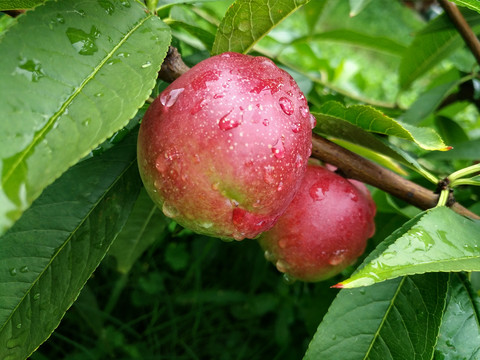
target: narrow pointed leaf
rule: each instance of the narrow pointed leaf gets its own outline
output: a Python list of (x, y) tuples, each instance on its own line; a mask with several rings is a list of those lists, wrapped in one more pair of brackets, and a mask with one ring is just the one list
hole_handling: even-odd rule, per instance
[(64, 314), (76, 299), (82, 288), (102, 259), (125, 222), (137, 196), (141, 184), (136, 163), (135, 137), (131, 136), (128, 141), (123, 142), (103, 155), (86, 160), (76, 165), (46, 189), (15, 225), (0, 238), (0, 359), (25, 359), (55, 330)]
[(474, 271), (480, 271), (480, 221), (467, 218), (458, 214), (446, 207), (437, 207), (421, 213), (392, 234), (366, 259), (362, 268), (348, 279), (340, 283), (341, 287), (349, 288), (369, 285), (399, 276), (429, 272)]
[(480, 13), (480, 4), (478, 0), (450, 0), (453, 2), (461, 6), (467, 7)]
[(164, 236), (168, 223), (167, 218), (162, 214), (160, 210), (152, 201), (143, 188), (128, 219), (124, 227), (110, 249), (108, 254), (113, 256), (117, 262), (117, 270), (124, 274), (128, 273), (135, 262), (150, 245)]
[(43, 189), (104, 140), (125, 125), (135, 114), (148, 97), (153, 86), (170, 40), (169, 28), (134, 0), (103, 1), (87, 0), (80, 2), (72, 0), (49, 1), (20, 17), (16, 25), (9, 29), (0, 43), (1, 62), (0, 71), (0, 158), (1, 185), (0, 190), (0, 234), (4, 232), (39, 195)]
[(480, 297), (474, 292), (464, 274), (452, 274), (452, 277), (449, 289), (449, 297), (443, 318), (436, 350), (438, 354), (438, 359), (448, 360), (465, 359), (480, 359)]
[(350, 16), (352, 17), (357, 15), (372, 1), (370, 0), (349, 0), (350, 8)]
[[(408, 88), (415, 80), (430, 70), (455, 51), (463, 46), (464, 42), (446, 14), (443, 14), (438, 17), (427, 24), (425, 28), (417, 34), (409, 47), (404, 53), (399, 70), (399, 77), (400, 87), (404, 89)], [(480, 15), (474, 12), (464, 9), (462, 13), (475, 32), (479, 32), (480, 19)]]
[(397, 120), (392, 119), (379, 111), (369, 106), (363, 105), (355, 105), (347, 107), (335, 101), (330, 101), (321, 106), (319, 110), (315, 112), (318, 122), (322, 122), (322, 117), (326, 116), (343, 120), (355, 125), (369, 132), (393, 136), (412, 141), (422, 148), (428, 150), (440, 150), (444, 151), (449, 149), (435, 131), (429, 128), (422, 128), (403, 123)]
[(230, 51), (242, 53), (246, 53), (262, 38), (283, 20), (311, 0), (236, 0), (228, 10), (221, 22), (215, 40), (212, 50), (212, 54), (219, 54), (223, 52)]
[(392, 360), (405, 359), (432, 360), (444, 308), (449, 274), (433, 273), (400, 278), (359, 289), (343, 289), (334, 300), (311, 342), (303, 360), (331, 359), (354, 360)]
[(306, 36), (306, 37), (295, 40), (295, 43), (299, 42), (303, 42), (307, 43), (313, 40), (316, 41), (332, 41), (349, 44), (361, 48), (372, 50), (383, 53), (394, 55), (400, 57), (407, 47), (387, 37), (381, 36), (373, 36), (370, 34), (348, 29), (337, 29)]

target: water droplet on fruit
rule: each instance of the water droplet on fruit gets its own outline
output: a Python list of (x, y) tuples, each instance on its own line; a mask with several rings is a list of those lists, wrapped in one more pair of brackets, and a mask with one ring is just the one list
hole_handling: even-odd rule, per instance
[(224, 97), (224, 95), (222, 94), (217, 94), (213, 95), (214, 100), (215, 99), (219, 99)]
[(264, 178), (265, 183), (270, 184), (270, 185), (274, 183), (274, 178), (273, 174), (274, 168), (273, 166), (265, 166), (264, 169), (264, 175), (263, 180)]
[(177, 88), (179, 89), (174, 89), (168, 92), (163, 92), (160, 97), (160, 103), (166, 107), (170, 107), (174, 105), (180, 95), (185, 89), (183, 88)]
[(281, 260), (277, 260), (277, 262), (275, 264), (276, 267), (279, 272), (285, 273), (287, 272), (289, 267), (287, 263), (285, 261)]
[(277, 191), (281, 191), (283, 188), (283, 182), (280, 182), (277, 188)]
[(299, 123), (294, 123), (292, 126), (292, 130), (294, 133), (298, 133), (299, 132), (301, 128), (301, 124)]
[(328, 184), (323, 184), (322, 182), (318, 181), (311, 186), (309, 190), (310, 197), (315, 201), (319, 201), (323, 200), (328, 189)]
[(330, 265), (335, 266), (340, 264), (344, 262), (346, 258), (345, 250), (336, 250), (332, 255), (332, 256), (328, 261)]
[(278, 241), (278, 245), (280, 248), (285, 249), (285, 248), (287, 245), (287, 241), (283, 239)]
[(230, 58), (230, 54), (226, 53), (225, 53), (221, 55), (221, 57), (226, 58)]
[(232, 114), (233, 109), (225, 115), (220, 119), (218, 124), (220, 129), (224, 131), (230, 130), (237, 127), (241, 124), (241, 122), (239, 118), (234, 116), (230, 116), (231, 112)]
[(296, 155), (296, 160), (295, 162), (296, 168), (301, 168), (303, 164), (303, 157), (299, 154)]
[(282, 141), (280, 139), (272, 146), (271, 150), (274, 155), (277, 159), (281, 159), (284, 158), (285, 153), (285, 149)]
[(204, 223), (200, 223), (199, 226), (205, 229), (208, 229), (212, 227), (213, 225), (213, 223), (211, 222), (202, 222)]
[(10, 275), (13, 276), (17, 275), (17, 269), (15, 268), (11, 268), (9, 271)]
[(190, 114), (194, 115), (203, 109), (203, 108), (207, 103), (205, 99), (203, 99), (194, 104), (190, 112)]
[(178, 210), (172, 205), (167, 202), (164, 202), (162, 206), (162, 211), (166, 217), (173, 218), (177, 216), (178, 214)]
[(311, 113), (310, 116), (310, 124), (312, 129), (315, 128), (316, 124), (316, 119)]
[(268, 126), (269, 124), (269, 120), (268, 119), (264, 119), (262, 122), (264, 126)]
[(267, 261), (272, 261), (272, 263), (275, 259), (275, 255), (271, 252), (267, 250), (264, 252), (264, 256)]
[(302, 117), (307, 118), (309, 114), (309, 110), (307, 106), (300, 106), (300, 108), (299, 109), (302, 116)]
[(214, 182), (211, 186), (211, 189), (215, 191), (217, 191), (219, 187), (219, 183), (217, 181), (215, 184)]
[(294, 106), (291, 100), (285, 97), (281, 97), (279, 100), (279, 103), (282, 110), (286, 115), (292, 115), (294, 112)]

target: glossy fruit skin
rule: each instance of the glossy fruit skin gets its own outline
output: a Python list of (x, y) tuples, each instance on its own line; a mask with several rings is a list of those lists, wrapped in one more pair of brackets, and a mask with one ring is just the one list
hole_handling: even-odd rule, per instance
[(156, 204), (170, 217), (183, 226), (201, 234), (227, 239), (254, 238), (264, 231), (272, 227), (277, 218), (285, 211), (299, 185), (311, 152), (311, 130), (314, 125), (314, 118), (310, 113), (304, 96), (291, 76), (279, 68), (269, 59), (233, 53), (225, 53), (207, 59), (196, 65), (167, 87), (151, 105), (145, 115), (140, 128), (138, 140), (138, 160), (141, 177), (148, 192)]
[(290, 278), (311, 282), (325, 280), (337, 274), (354, 262), (364, 251), (368, 240), (375, 232), (374, 216), (376, 211), (376, 207), (365, 185), (356, 181), (350, 181), (316, 164), (309, 164), (299, 190), (284, 214), (279, 219), (272, 229), (262, 234), (259, 240), (261, 246), (265, 251), (266, 258), (274, 263), (279, 271), (284, 272)]

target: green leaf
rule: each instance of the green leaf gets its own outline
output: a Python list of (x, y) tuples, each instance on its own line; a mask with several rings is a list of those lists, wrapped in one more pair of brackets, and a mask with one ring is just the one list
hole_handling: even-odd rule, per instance
[(400, 276), (430, 272), (473, 271), (480, 271), (480, 247), (477, 242), (480, 237), (480, 221), (467, 218), (458, 214), (446, 207), (437, 207), (421, 213), (392, 234), (364, 261), (364, 266), (348, 279), (340, 283), (339, 287), (349, 288), (369, 285)]
[(109, 254), (116, 258), (117, 265), (117, 270), (124, 274), (128, 273), (133, 265), (146, 249), (157, 240), (162, 239), (165, 233), (168, 223), (167, 219), (152, 201), (143, 188), (127, 221), (127, 222), (110, 249)]
[(436, 342), (444, 308), (449, 274), (434, 273), (400, 278), (360, 289), (342, 289), (331, 305), (308, 348), (303, 360), (331, 359), (354, 360), (391, 360), (406, 359), (431, 360)]
[(441, 84), (421, 94), (417, 99), (403, 115), (401, 120), (412, 125), (417, 125), (428, 116), (435, 111), (445, 97), (449, 94), (460, 84), (461, 80), (457, 80)]
[(319, 33), (295, 40), (293, 43), (301, 42), (320, 41), (333, 41), (350, 44), (359, 47), (393, 55), (400, 57), (406, 49), (405, 46), (387, 37), (381, 36), (375, 36), (357, 31), (346, 29), (338, 29)]
[(0, 11), (8, 10), (25, 9), (31, 9), (40, 4), (44, 3), (46, 1), (44, 0), (0, 0)]
[(212, 48), (214, 41), (214, 35), (207, 31), (199, 27), (188, 24), (184, 22), (178, 21), (170, 21), (169, 26), (174, 29), (182, 28), (192, 35), (200, 40), (207, 50), (209, 50)]
[(76, 299), (82, 288), (102, 259), (124, 224), (134, 203), (141, 185), (136, 162), (136, 134), (101, 156), (83, 161), (72, 168), (46, 189), (15, 225), (0, 238), (0, 359), (25, 359), (55, 330), (65, 313)]
[(169, 28), (155, 16), (146, 12), (144, 7), (132, 0), (123, 0), (115, 2), (90, 0), (81, 1), (65, 0), (61, 1), (50, 1), (19, 18), (18, 23), (5, 34), (0, 45), (2, 57), (0, 69), (0, 117), (5, 120), (0, 122), (0, 171), (1, 175), (0, 200), (0, 235), (4, 232), (40, 194), (44, 188), (103, 141), (126, 124), (149, 96), (170, 40)]
[[(427, 24), (423, 30), (418, 33), (412, 43), (404, 53), (399, 70), (399, 77), (400, 87), (404, 89), (408, 88), (413, 82), (455, 51), (464, 45), (461, 37), (446, 14), (442, 14)], [(469, 11), (463, 10), (462, 13), (474, 31), (479, 31), (478, 26), (480, 23), (480, 18), (479, 14)]]
[(302, 6), (311, 0), (236, 0), (228, 10), (222, 20), (218, 30), (212, 50), (212, 54), (219, 54), (228, 51), (246, 53), (262, 38), (283, 20)]
[[(449, 149), (443, 142), (436, 132), (429, 128), (419, 128), (393, 119), (385, 115), (372, 107), (364, 105), (355, 105), (346, 107), (339, 103), (334, 101), (329, 101), (320, 107), (318, 111), (314, 115), (326, 116), (343, 120), (355, 125), (369, 132), (393, 136), (412, 141), (422, 148), (428, 150), (439, 150), (444, 151)], [(319, 123), (322, 119), (317, 118)]]
[(450, 0), (453, 2), (461, 6), (464, 6), (471, 9), (472, 10), (474, 10), (480, 13), (480, 4), (478, 0)]
[(357, 15), (372, 1), (370, 0), (349, 0), (350, 8), (350, 14), (348, 14), (352, 17)]
[(447, 360), (466, 359), (476, 359), (480, 358), (480, 298), (473, 290), (470, 284), (464, 275), (460, 273), (458, 274), (452, 274), (448, 293), (449, 297), (443, 318), (436, 350), (439, 359)]
[(477, 139), (469, 141), (460, 143), (455, 145), (453, 149), (447, 152), (443, 152), (427, 153), (424, 157), (429, 160), (470, 160), (475, 161), (479, 159), (480, 149), (480, 139)]

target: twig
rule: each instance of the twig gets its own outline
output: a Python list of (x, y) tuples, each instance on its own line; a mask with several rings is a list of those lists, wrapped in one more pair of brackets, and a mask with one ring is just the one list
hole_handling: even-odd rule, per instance
[[(439, 196), (433, 192), (390, 171), (320, 136), (314, 134), (312, 138), (313, 149), (312, 150), (312, 156), (325, 162), (340, 168), (346, 177), (358, 180), (376, 187), (412, 205), (424, 210), (435, 207), (438, 202)], [(462, 215), (476, 219), (480, 219), (480, 217), (457, 203), (453, 202), (448, 204), (453, 210)]]
[(178, 51), (175, 47), (170, 46), (159, 73), (159, 78), (167, 82), (173, 82), (177, 78), (184, 73), (190, 69), (183, 61)]
[[(312, 138), (312, 156), (327, 163), (331, 164), (337, 167), (349, 178), (358, 180), (376, 187), (423, 210), (435, 207), (438, 202), (438, 195), (433, 192), (390, 171), (320, 136), (314, 134)], [(180, 55), (176, 49), (171, 47), (168, 53), (159, 75), (164, 80), (170, 82), (174, 80), (189, 69), (183, 62)], [(462, 215), (475, 219), (480, 219), (479, 216), (455, 202), (446, 203), (453, 210)]]
[(475, 34), (461, 13), (456, 5), (447, 0), (439, 0), (440, 4), (455, 26), (476, 59), (478, 64), (480, 65), (480, 42)]

